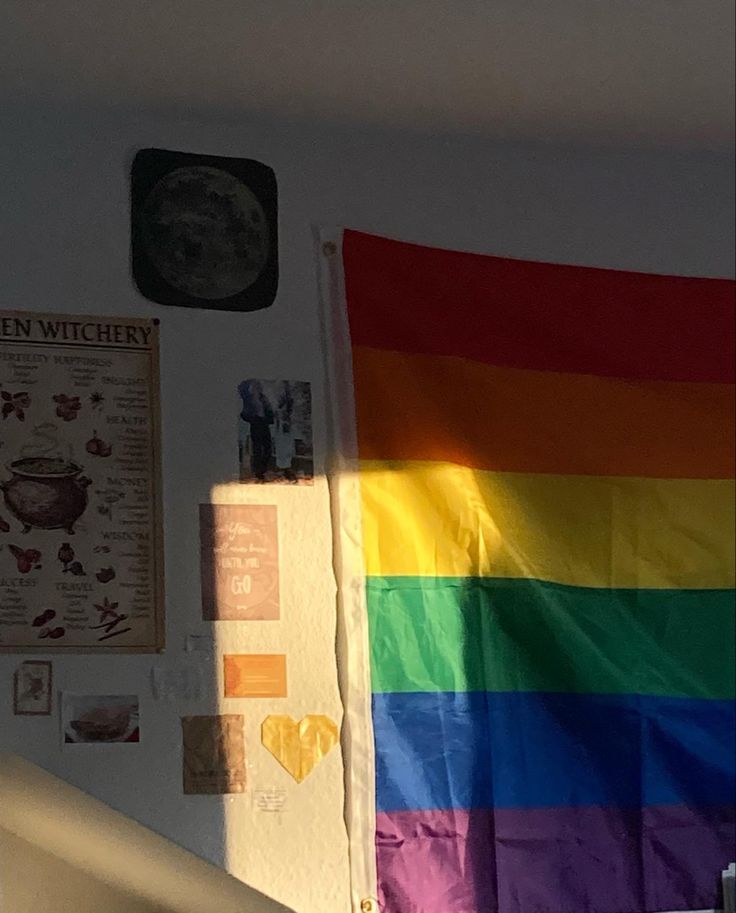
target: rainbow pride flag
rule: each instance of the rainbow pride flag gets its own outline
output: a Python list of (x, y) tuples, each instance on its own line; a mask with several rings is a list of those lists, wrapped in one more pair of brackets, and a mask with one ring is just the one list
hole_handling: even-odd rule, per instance
[(736, 857), (734, 810), (734, 286), (725, 280), (670, 277), (535, 263), (424, 248), (345, 230), (341, 250), (355, 408), (365, 605), (368, 614), (375, 766), (377, 896), (384, 913), (627, 913), (712, 909), (717, 905), (720, 872)]

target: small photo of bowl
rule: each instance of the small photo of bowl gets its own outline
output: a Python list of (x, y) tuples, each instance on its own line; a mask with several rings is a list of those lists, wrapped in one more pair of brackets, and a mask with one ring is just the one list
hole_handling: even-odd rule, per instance
[(64, 740), (66, 744), (91, 743), (139, 742), (138, 708), (138, 699), (134, 696), (85, 696), (64, 694)]

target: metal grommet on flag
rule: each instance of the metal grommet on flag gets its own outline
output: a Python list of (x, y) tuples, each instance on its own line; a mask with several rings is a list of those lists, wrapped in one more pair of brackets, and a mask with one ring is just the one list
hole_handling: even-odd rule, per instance
[(360, 908), (361, 913), (378, 913), (378, 906), (377, 901), (371, 898), (366, 898), (361, 901)]
[(323, 242), (322, 251), (325, 256), (330, 256), (334, 255), (337, 251), (337, 247), (335, 243), (331, 241)]

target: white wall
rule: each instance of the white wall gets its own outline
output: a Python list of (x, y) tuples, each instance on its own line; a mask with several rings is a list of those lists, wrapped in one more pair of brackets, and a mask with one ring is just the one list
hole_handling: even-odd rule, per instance
[[(280, 818), (255, 811), (248, 796), (219, 799), (181, 796), (179, 715), (215, 707), (215, 696), (197, 706), (158, 704), (150, 696), (148, 670), (181, 657), (185, 633), (200, 630), (196, 504), (208, 499), (211, 487), (234, 476), (234, 386), (247, 374), (311, 380), (315, 383), (317, 447), (323, 446), (322, 375), (310, 222), (340, 224), (410, 240), (524, 258), (690, 275), (727, 276), (733, 272), (732, 168), (728, 156), (505, 146), (471, 138), (382, 133), (314, 126), (281, 126), (258, 120), (193, 123), (162, 114), (39, 109), (7, 111), (1, 134), (0, 295), (1, 307), (162, 317), (162, 348), (168, 638), (166, 657), (67, 657), (54, 663), (59, 688), (142, 693), (142, 745), (61, 753), (56, 722), (12, 717), (11, 679), (18, 657), (0, 657), (0, 749), (16, 751), (303, 913), (341, 913), (348, 908), (346, 843), (343, 829), (340, 754), (335, 751), (302, 786), (295, 788), (258, 744), (258, 724), (274, 705), (229, 702), (246, 713), (250, 784), (290, 786), (288, 806)], [(128, 167), (135, 149), (149, 145), (258, 158), (274, 167), (279, 182), (281, 281), (278, 299), (270, 311), (241, 315), (160, 308), (138, 296), (128, 273)], [(229, 652), (288, 651), (292, 697), (275, 712), (339, 714), (333, 653), (335, 620), (327, 491), (321, 479), (312, 490), (278, 490), (283, 552), (284, 621), (277, 628), (253, 624), (227, 630), (223, 645)]]

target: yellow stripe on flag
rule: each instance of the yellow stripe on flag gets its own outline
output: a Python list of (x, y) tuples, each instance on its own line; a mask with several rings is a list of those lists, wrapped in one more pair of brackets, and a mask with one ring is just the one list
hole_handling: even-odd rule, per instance
[(721, 588), (734, 586), (734, 480), (654, 479), (487, 472), (448, 463), (428, 462), (362, 462), (360, 474), (366, 573), (373, 576), (486, 576), (534, 578), (579, 586), (641, 588)]

